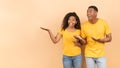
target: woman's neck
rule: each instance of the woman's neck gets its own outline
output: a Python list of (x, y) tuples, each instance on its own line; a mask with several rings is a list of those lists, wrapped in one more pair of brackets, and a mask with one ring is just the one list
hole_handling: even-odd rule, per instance
[(73, 32), (77, 30), (73, 27), (68, 27), (66, 30), (69, 32)]
[(68, 29), (75, 29), (75, 27), (73, 26), (68, 26)]

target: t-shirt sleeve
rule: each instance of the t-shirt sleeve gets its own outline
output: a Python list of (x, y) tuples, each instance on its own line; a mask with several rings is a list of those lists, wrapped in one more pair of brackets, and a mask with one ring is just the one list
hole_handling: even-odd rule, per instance
[(58, 32), (59, 33), (62, 35), (63, 34), (63, 30), (61, 29), (59, 29)]
[(82, 38), (86, 38), (85, 29), (83, 25), (81, 27), (81, 36)]
[(111, 32), (111, 30), (107, 22), (105, 22), (104, 26), (105, 24), (105, 34), (110, 34)]

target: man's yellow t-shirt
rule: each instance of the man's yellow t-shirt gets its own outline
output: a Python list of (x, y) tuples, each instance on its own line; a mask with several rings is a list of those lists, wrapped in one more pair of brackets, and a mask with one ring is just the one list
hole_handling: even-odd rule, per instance
[(75, 30), (77, 31), (71, 32), (70, 32), (66, 30), (59, 30), (59, 33), (62, 34), (63, 39), (62, 37), (63, 45), (63, 55), (70, 56), (76, 56), (81, 54), (81, 48), (76, 45), (75, 45), (73, 41), (77, 41), (76, 40), (74, 37), (74, 35), (80, 35), (80, 29)]
[(97, 58), (105, 56), (104, 55), (104, 51), (105, 47), (104, 43), (101, 43), (93, 40), (92, 37), (97, 39), (101, 39), (105, 37), (105, 35), (111, 33), (110, 27), (108, 25), (104, 20), (100, 19), (98, 19), (98, 21), (94, 24), (92, 24), (88, 21), (84, 23), (83, 23), (81, 31), (81, 35), (83, 38), (87, 38), (87, 42), (85, 50), (85, 55), (86, 57), (90, 57)]

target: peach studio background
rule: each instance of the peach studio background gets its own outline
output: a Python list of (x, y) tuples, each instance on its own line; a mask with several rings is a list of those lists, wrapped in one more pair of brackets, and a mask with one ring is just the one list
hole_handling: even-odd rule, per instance
[[(120, 63), (120, 53), (119, 55), (120, 49), (119, 41), (120, 39), (120, 30), (119, 32), (120, 26), (120, 5), (120, 1), (118, 0), (112, 1), (114, 0), (0, 0), (0, 68), (63, 68), (62, 65), (62, 44), (61, 40), (58, 44), (53, 44), (50, 39), (48, 33), (44, 31), (39, 28), (40, 26), (51, 29), (54, 34), (56, 34), (59, 28), (66, 13), (71, 12), (76, 12), (80, 18), (82, 23), (86, 21), (87, 20), (86, 13), (88, 6), (93, 5), (95, 5), (99, 8), (98, 17), (102, 18), (106, 20), (110, 26), (112, 30), (112, 34), (113, 38), (112, 42), (106, 44), (106, 50), (107, 64), (107, 68), (120, 68), (119, 61)], [(83, 64), (83, 67), (85, 67), (85, 64)]]

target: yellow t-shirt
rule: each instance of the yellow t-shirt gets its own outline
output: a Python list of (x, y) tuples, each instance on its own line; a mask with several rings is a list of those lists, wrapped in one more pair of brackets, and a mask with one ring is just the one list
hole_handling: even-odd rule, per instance
[(81, 35), (83, 38), (87, 38), (87, 42), (85, 50), (85, 55), (86, 57), (90, 57), (97, 58), (105, 56), (104, 55), (104, 51), (105, 47), (104, 43), (100, 43), (93, 40), (92, 37), (97, 39), (101, 39), (105, 37), (105, 35), (111, 33), (110, 27), (108, 25), (104, 20), (100, 19), (98, 19), (98, 21), (94, 24), (92, 24), (88, 21), (84, 23), (83, 23), (81, 31)]
[(77, 46), (72, 42), (77, 40), (72, 36), (76, 35), (80, 35), (80, 29), (75, 30), (77, 31), (71, 32), (70, 32), (66, 30), (59, 30), (59, 33), (62, 34), (63, 39), (62, 37), (63, 45), (63, 55), (70, 56), (76, 56), (81, 54), (81, 50), (80, 47)]

